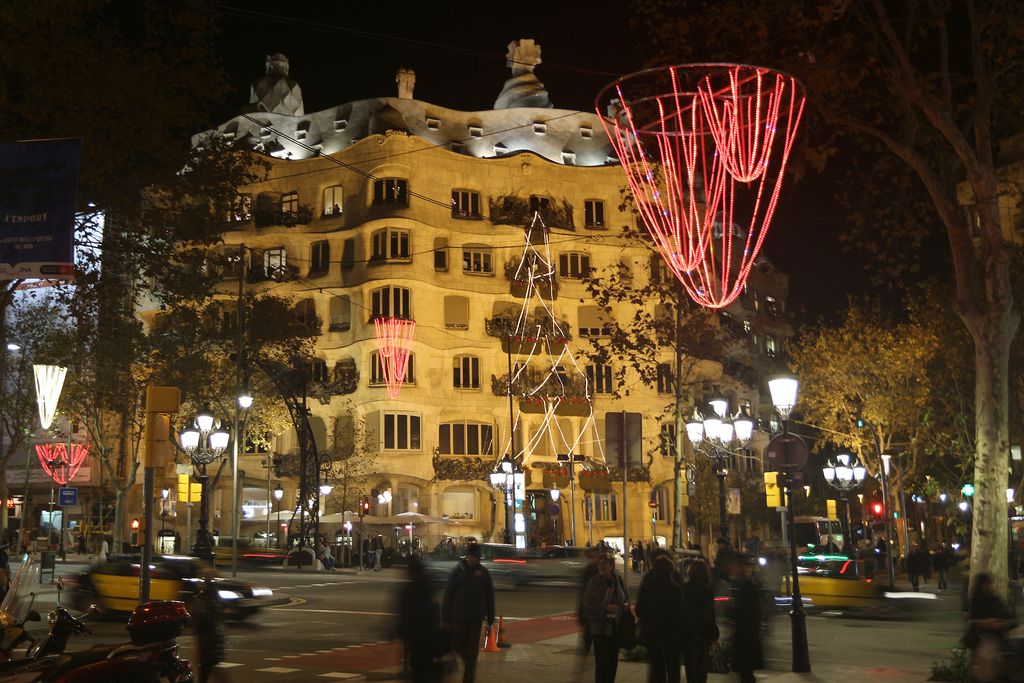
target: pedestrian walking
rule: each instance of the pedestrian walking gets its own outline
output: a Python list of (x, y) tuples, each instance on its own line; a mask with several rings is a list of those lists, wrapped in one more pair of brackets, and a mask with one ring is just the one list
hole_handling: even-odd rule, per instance
[(734, 563), (734, 603), (732, 613), (733, 620), (732, 653), (731, 663), (733, 670), (737, 672), (740, 683), (752, 683), (756, 681), (754, 671), (763, 668), (763, 656), (760, 637), (761, 613), (760, 592), (752, 577), (756, 559), (741, 555)]
[(711, 583), (710, 571), (705, 560), (695, 560), (687, 567), (687, 579), (683, 586), (683, 656), (687, 683), (707, 683), (708, 672), (705, 665), (710, 648), (720, 638), (716, 620), (714, 602), (714, 593)]
[(223, 660), (225, 649), (225, 637), (223, 627), (222, 603), (217, 594), (217, 590), (213, 582), (214, 570), (210, 569), (203, 572), (203, 584), (191, 608), (199, 666), (199, 674), (198, 683), (207, 683), (214, 680), (226, 680), (225, 675), (221, 669), (215, 678), (211, 676), (217, 664)]
[(584, 591), (583, 600), (583, 613), (592, 640), (595, 664), (595, 683), (611, 683), (615, 680), (618, 658), (618, 643), (616, 642), (617, 622), (620, 615), (628, 607), (625, 602), (625, 594), (621, 581), (614, 571), (614, 559), (606, 554), (598, 558), (597, 565), (598, 573), (589, 580)]
[(1008, 633), (1017, 626), (1012, 611), (996, 594), (994, 580), (990, 574), (983, 572), (977, 575), (974, 580), (974, 588), (968, 604), (968, 627), (962, 639), (963, 644), (970, 652), (971, 681), (992, 681), (1003, 680), (1006, 673), (1003, 663), (1004, 657), (1008, 650)]
[(643, 552), (639, 541), (631, 543), (630, 553), (632, 565), (632, 571), (635, 573), (639, 573), (641, 564), (643, 557)]
[(919, 591), (921, 580), (927, 573), (928, 569), (928, 556), (926, 552), (918, 543), (914, 545), (906, 560), (907, 571), (912, 587), (915, 592)]
[(588, 654), (592, 645), (592, 640), (590, 632), (586, 625), (586, 620), (583, 609), (583, 598), (586, 587), (590, 579), (598, 574), (597, 562), (600, 552), (595, 549), (588, 549), (586, 555), (588, 559), (588, 563), (580, 573), (579, 589), (577, 599), (577, 618), (582, 628), (582, 637), (583, 653), (585, 657)]
[(414, 683), (438, 683), (442, 676), (442, 666), (437, 660), (451, 648), (450, 638), (441, 630), (440, 607), (435, 599), (422, 562), (414, 557), (409, 560), (406, 570), (406, 581), (399, 595), (399, 617), (398, 634), (405, 644), (408, 662)]
[(940, 591), (947, 590), (948, 586), (946, 575), (950, 567), (950, 557), (948, 549), (945, 543), (943, 543), (937, 547), (932, 560), (933, 567), (937, 575), (937, 586)]
[(374, 539), (374, 548), (373, 553), (374, 563), (373, 567), (374, 571), (380, 571), (382, 567), (381, 563), (383, 554), (383, 537), (378, 534)]
[(646, 576), (639, 589), (636, 602), (636, 609), (640, 630), (641, 641), (648, 650), (648, 683), (679, 683), (683, 632), (683, 592), (678, 580), (674, 562), (669, 555), (661, 553), (653, 561), (651, 572)]
[(444, 624), (451, 634), (453, 650), (462, 658), (464, 667), (463, 683), (474, 682), (482, 623), (486, 620), (488, 628), (493, 624), (495, 613), (494, 591), (490, 573), (480, 563), (481, 549), (478, 543), (472, 542), (467, 545), (465, 555), (456, 565), (449, 577), (444, 595), (442, 613)]

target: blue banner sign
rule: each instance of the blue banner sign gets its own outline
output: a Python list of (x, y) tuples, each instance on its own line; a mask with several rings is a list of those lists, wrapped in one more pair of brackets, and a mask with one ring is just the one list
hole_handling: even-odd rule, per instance
[(81, 142), (77, 139), (48, 140), (0, 143), (0, 280), (35, 278), (68, 280), (73, 276), (73, 238), (75, 218), (77, 180), (81, 154)]
[(60, 487), (58, 499), (61, 506), (76, 506), (78, 503), (78, 488), (74, 487)]

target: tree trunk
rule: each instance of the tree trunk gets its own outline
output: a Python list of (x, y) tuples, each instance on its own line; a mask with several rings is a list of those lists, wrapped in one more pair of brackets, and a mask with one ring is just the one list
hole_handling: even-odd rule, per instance
[[(4, 541), (9, 528), (9, 509), (7, 503), (9, 496), (9, 487), (5, 476), (0, 476), (0, 534), (4, 534), (0, 539), (0, 544)], [(23, 508), (26, 506), (23, 503)]]
[(124, 523), (124, 500), (126, 489), (119, 487), (115, 487), (115, 504), (113, 530), (113, 542), (111, 546), (111, 552), (120, 553), (122, 547)]
[(974, 518), (971, 547), (972, 589), (977, 570), (983, 570), (993, 575), (998, 594), (1006, 595), (1008, 587), (1008, 533), (1006, 491), (1008, 480), (1008, 458), (1010, 450), (1008, 419), (1008, 381), (1009, 351), (1019, 320), (1008, 308), (990, 311), (986, 316), (967, 322), (974, 339), (976, 377), (975, 392), (976, 448), (974, 487)]

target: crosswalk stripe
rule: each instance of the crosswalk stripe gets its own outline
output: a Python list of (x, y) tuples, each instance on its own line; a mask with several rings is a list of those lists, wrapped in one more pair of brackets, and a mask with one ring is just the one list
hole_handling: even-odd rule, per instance
[(296, 668), (278, 667), (267, 667), (269, 668), (256, 669), (257, 672), (276, 673), (283, 674), (296, 672), (301, 670)]

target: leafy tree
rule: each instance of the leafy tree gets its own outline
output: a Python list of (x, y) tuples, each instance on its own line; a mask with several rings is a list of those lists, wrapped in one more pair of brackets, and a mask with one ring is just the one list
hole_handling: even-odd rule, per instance
[[(814, 3), (792, 0), (756, 6), (738, 1), (719, 2), (654, 0), (637, 5), (635, 22), (645, 30), (647, 51), (654, 63), (725, 60), (768, 64), (793, 73), (807, 85), (810, 109), (803, 153), (818, 167), (841, 147), (872, 156), (886, 166), (866, 168), (861, 176), (872, 208), (897, 206), (907, 200), (897, 179), (910, 172), (928, 200), (927, 214), (891, 216), (898, 224), (861, 221), (872, 230), (861, 235), (860, 244), (877, 244), (879, 228), (897, 235), (919, 232), (918, 226), (938, 226), (948, 246), (955, 289), (953, 307), (970, 334), (974, 350), (975, 510), (972, 546), (973, 561), (996, 575), (1000, 589), (1006, 589), (1006, 503), (1010, 349), (1020, 318), (1012, 286), (1012, 269), (1019, 255), (1006, 239), (1000, 217), (1000, 198), (1007, 190), (1000, 173), (996, 143), (1017, 131), (1024, 97), (1018, 85), (1024, 68), (1024, 6), (1011, 0), (930, 2), (848, 1)], [(961, 211), (960, 201), (971, 203), (971, 211)], [(916, 242), (903, 239), (904, 250)]]
[(360, 497), (368, 496), (370, 492), (370, 476), (376, 472), (376, 450), (366, 431), (365, 420), (359, 417), (350, 401), (346, 401), (334, 418), (332, 443), (321, 465), (325, 481), (335, 486), (329, 499), (341, 511), (355, 511)]
[[(721, 352), (719, 328), (716, 314), (696, 306), (686, 295), (682, 287), (662, 264), (661, 258), (647, 234), (624, 225), (620, 235), (630, 247), (643, 246), (650, 257), (639, 265), (639, 277), (627, 263), (618, 263), (596, 270), (586, 281), (587, 290), (603, 314), (602, 336), (591, 339), (591, 361), (604, 364), (615, 362), (617, 381), (613, 383), (619, 395), (629, 395), (629, 387), (622, 381), (630, 369), (646, 387), (669, 388), (675, 398), (663, 407), (663, 413), (675, 425), (674, 463), (672, 547), (684, 548), (685, 526), (682, 474), (685, 468), (687, 407), (695, 404), (688, 387), (707, 371), (706, 359), (717, 357)], [(632, 316), (622, 316), (623, 304), (631, 305)], [(672, 354), (671, 362), (664, 361), (666, 351)]]

